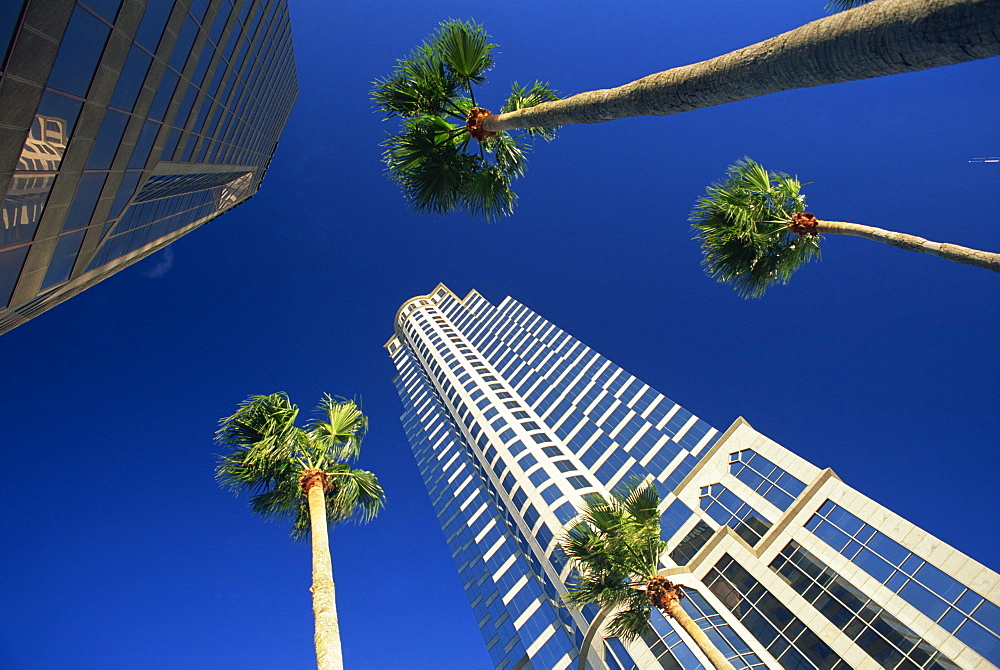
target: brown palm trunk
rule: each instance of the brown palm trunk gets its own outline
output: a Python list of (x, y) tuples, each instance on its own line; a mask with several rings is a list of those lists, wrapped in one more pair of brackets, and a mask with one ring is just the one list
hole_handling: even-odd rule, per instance
[(861, 7), (820, 19), (770, 39), (706, 61), (654, 74), (616, 88), (593, 91), (503, 114), (486, 117), (481, 124), (489, 132), (522, 128), (600, 122), (636, 116), (673, 114), (788, 90), (914, 71), (1000, 55), (1000, 0), (877, 0)]
[(716, 670), (734, 670), (733, 666), (727, 661), (723, 655), (712, 643), (704, 632), (688, 615), (681, 606), (678, 600), (672, 599), (667, 605), (666, 610), (668, 615), (674, 619), (694, 641)]
[(1000, 254), (978, 250), (954, 244), (933, 242), (917, 236), (891, 231), (876, 227), (853, 223), (817, 220), (816, 229), (819, 233), (857, 236), (880, 242), (906, 250), (934, 255), (951, 261), (975, 266), (1000, 273)]
[(322, 482), (317, 479), (309, 486), (307, 495), (311, 525), (312, 559), (312, 594), (315, 625), (315, 633), (314, 638), (318, 670), (343, 670), (343, 663), (332, 570), (332, 562), (329, 546), (324, 488)]

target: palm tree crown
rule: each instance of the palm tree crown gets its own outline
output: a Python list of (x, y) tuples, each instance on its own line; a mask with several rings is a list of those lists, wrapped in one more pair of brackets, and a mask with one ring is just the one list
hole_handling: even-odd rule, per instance
[(218, 442), (232, 450), (221, 457), (216, 470), (218, 481), (238, 494), (249, 493), (251, 510), (265, 517), (292, 521), (291, 536), (297, 540), (304, 540), (310, 534), (310, 517), (306, 493), (309, 486), (318, 480), (326, 492), (326, 515), (328, 523), (335, 524), (351, 519), (367, 521), (376, 515), (384, 503), (384, 493), (375, 475), (370, 472), (353, 468), (345, 462), (358, 458), (362, 438), (367, 427), (367, 419), (355, 402), (324, 396), (318, 408), (323, 416), (308, 423), (305, 429), (295, 426), (299, 410), (283, 392), (265, 396), (252, 396), (242, 403), (235, 414), (222, 420), (217, 435)]
[(745, 158), (728, 168), (725, 178), (708, 187), (706, 196), (699, 198), (690, 217), (704, 253), (703, 263), (708, 274), (719, 281), (733, 284), (742, 297), (760, 297), (771, 284), (787, 282), (792, 273), (803, 264), (820, 255), (819, 236), (791, 225), (794, 215), (805, 210), (805, 196), (800, 193), (801, 182), (783, 173), (770, 172), (749, 158)]
[(660, 555), (666, 550), (666, 543), (660, 539), (659, 495), (653, 485), (638, 482), (629, 487), (615, 491), (610, 501), (599, 494), (585, 495), (585, 503), (578, 521), (568, 529), (561, 539), (562, 549), (576, 569), (568, 584), (568, 601), (579, 606), (595, 601), (603, 607), (617, 610), (608, 623), (607, 633), (626, 642), (640, 635), (650, 627), (649, 620), (654, 592), (649, 590), (650, 582), (656, 587)]
[[(388, 118), (399, 116), (402, 120), (402, 129), (383, 142), (383, 157), (389, 176), (399, 183), (405, 195), (418, 212), (444, 213), (463, 210), (491, 221), (512, 213), (516, 196), (510, 188), (511, 180), (524, 174), (527, 145), (523, 138), (537, 136), (552, 140), (556, 128), (529, 128), (517, 135), (506, 132), (489, 133), (482, 130), (478, 122), (491, 112), (476, 106), (474, 86), (485, 84), (486, 72), (493, 67), (492, 51), (494, 47), (482, 26), (473, 22), (450, 20), (440, 24), (439, 29), (405, 58), (400, 60), (391, 74), (374, 82), (373, 101)], [(501, 111), (506, 113), (559, 98), (545, 83), (536, 81), (528, 88), (515, 83)]]

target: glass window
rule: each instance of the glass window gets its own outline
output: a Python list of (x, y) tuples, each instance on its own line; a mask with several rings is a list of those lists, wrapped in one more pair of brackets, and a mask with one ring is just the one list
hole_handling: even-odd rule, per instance
[(42, 283), (41, 288), (45, 289), (68, 279), (74, 263), (81, 247), (86, 230), (80, 230), (74, 232), (63, 234), (59, 239), (51, 259)]
[(121, 212), (135, 191), (142, 171), (127, 171), (122, 181), (109, 214), (109, 220), (116, 218)]
[(147, 120), (144, 125), (133, 151), (128, 167), (141, 169), (145, 167), (151, 151), (153, 143), (160, 129), (160, 124), (151, 120)]
[(5, 307), (8, 305), (22, 268), (30, 246), (26, 245), (21, 247), (0, 252), (0, 305)]
[(106, 113), (86, 165), (87, 169), (105, 170), (110, 168), (117, 151), (121, 143), (122, 137), (130, 118), (126, 114), (109, 109)]
[(49, 87), (82, 97), (86, 97), (91, 81), (96, 70), (111, 30), (108, 25), (78, 5), (73, 12), (47, 83)]
[(130, 50), (129, 55), (119, 77), (117, 84), (110, 103), (111, 106), (130, 112), (134, 110), (135, 103), (147, 75), (152, 58), (147, 52), (133, 44)]
[(162, 34), (174, 5), (174, 3), (167, 0), (159, 0), (147, 3), (144, 15), (134, 40), (154, 53), (156, 51)]
[(88, 172), (83, 174), (74, 197), (69, 211), (63, 225), (63, 230), (70, 230), (83, 227), (89, 224), (101, 192), (107, 177), (107, 172)]
[(193, 43), (198, 33), (198, 25), (191, 16), (188, 16), (175, 44), (169, 62), (169, 66), (179, 72), (183, 71), (185, 62), (190, 54)]
[(86, 0), (86, 4), (90, 9), (106, 19), (109, 23), (114, 23), (122, 0)]
[(148, 116), (158, 120), (163, 120), (169, 103), (172, 98), (179, 79), (179, 75), (168, 68), (164, 73), (149, 111)]

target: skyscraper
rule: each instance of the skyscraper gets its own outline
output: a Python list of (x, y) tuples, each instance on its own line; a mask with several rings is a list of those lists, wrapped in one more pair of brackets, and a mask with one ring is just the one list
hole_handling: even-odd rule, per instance
[(683, 606), (735, 668), (920, 668), (953, 670), (1000, 666), (1000, 581), (998, 575), (847, 486), (831, 470), (815, 467), (759, 433), (741, 418), (724, 430), (717, 430), (508, 296), (496, 307), (474, 291), (461, 299), (441, 284), (429, 294), (410, 299), (398, 310), (387, 349), (399, 372), (395, 382), (404, 406), (404, 427), (495, 668), (575, 668), (586, 645), (590, 668), (710, 668), (707, 660), (681, 629), (653, 609), (650, 633), (626, 646), (616, 639), (584, 644), (598, 608), (568, 609), (562, 599), (570, 569), (558, 552), (558, 537), (589, 491), (605, 494), (637, 477), (655, 481), (663, 499), (662, 538), (668, 542), (660, 573), (685, 587)]
[(0, 207), (0, 334), (157, 250), (252, 196), (259, 187), (298, 91), (286, 0), (8, 0), (0, 6)]

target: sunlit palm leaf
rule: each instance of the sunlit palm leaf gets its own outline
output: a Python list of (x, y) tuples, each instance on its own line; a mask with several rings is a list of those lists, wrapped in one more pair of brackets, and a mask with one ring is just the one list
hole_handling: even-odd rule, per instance
[(323, 470), (330, 483), (330, 492), (326, 494), (326, 515), (329, 523), (339, 523), (349, 519), (368, 521), (376, 515), (384, 503), (384, 494), (375, 474), (354, 468), (337, 460), (352, 460), (359, 455), (360, 443), (367, 427), (367, 419), (354, 402), (325, 396), (318, 407), (322, 417), (309, 423), (309, 432), (293, 425), (298, 411), (284, 393), (267, 396), (253, 396), (241, 404), (236, 414), (223, 420), (216, 439), (231, 452), (219, 457), (216, 473), (219, 482), (239, 495), (248, 493), (251, 510), (265, 518), (291, 522), (291, 535), (296, 541), (309, 537), (311, 524), (307, 498), (301, 488), (300, 479), (305, 470)]
[(394, 116), (411, 117), (427, 114), (433, 115), (458, 113), (451, 101), (455, 96), (460, 83), (446, 68), (443, 60), (436, 52), (426, 46), (416, 48), (408, 58), (399, 61), (396, 69), (388, 76), (374, 81), (373, 100), (377, 108), (386, 113), (386, 118)]
[(635, 587), (657, 573), (659, 558), (666, 549), (666, 543), (660, 540), (659, 494), (653, 484), (637, 479), (614, 491), (610, 501), (597, 494), (586, 496), (578, 522), (569, 527), (560, 540), (562, 552), (575, 568), (567, 583), (569, 603), (579, 606), (595, 601), (605, 608), (618, 611), (608, 624), (608, 632), (627, 641), (641, 634), (648, 628), (650, 605), (643, 591)]
[(525, 172), (526, 164), (525, 152), (528, 147), (523, 143), (519, 142), (507, 132), (501, 132), (483, 141), (483, 148), (494, 155), (498, 168), (511, 178), (522, 176)]
[(825, 8), (827, 11), (838, 12), (853, 8), (858, 7), (872, 0), (828, 0)]
[(459, 20), (449, 20), (442, 23), (428, 45), (439, 56), (455, 79), (465, 86), (484, 83), (486, 79), (485, 74), (493, 65), (491, 52), (497, 46), (489, 43), (489, 38), (483, 26), (474, 22), (467, 22)]
[[(516, 81), (512, 85), (511, 92), (500, 111), (504, 113), (534, 106), (544, 102), (554, 101), (559, 99), (558, 93), (549, 87), (548, 82), (535, 81), (530, 88), (522, 87)], [(535, 127), (526, 129), (530, 136), (539, 136), (547, 140), (555, 139), (559, 126)]]
[(491, 222), (500, 218), (512, 214), (516, 196), (510, 188), (510, 176), (496, 166), (482, 168), (472, 173), (467, 173), (467, 181), (463, 184), (462, 195), (462, 202), (466, 210), (474, 215), (482, 217)]
[(732, 284), (743, 298), (760, 297), (772, 284), (785, 283), (802, 264), (819, 256), (819, 237), (796, 235), (787, 225), (792, 214), (805, 210), (805, 200), (799, 180), (782, 173), (773, 173), (747, 158), (729, 167), (724, 179), (708, 187), (706, 195), (698, 200), (690, 217), (703, 251), (703, 263), (707, 273), (718, 281)]
[(325, 394), (318, 408), (324, 418), (313, 420), (308, 427), (312, 444), (322, 449), (322, 453), (317, 455), (317, 465), (322, 469), (331, 463), (354, 460), (359, 454), (361, 441), (367, 428), (367, 418), (361, 411), (359, 406), (353, 401), (337, 399)]

